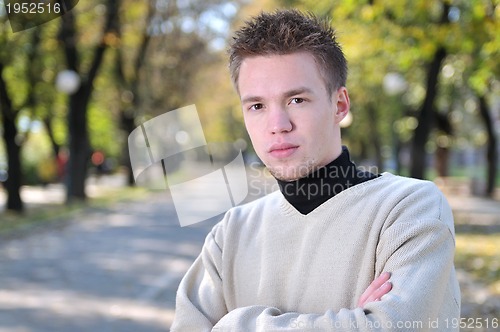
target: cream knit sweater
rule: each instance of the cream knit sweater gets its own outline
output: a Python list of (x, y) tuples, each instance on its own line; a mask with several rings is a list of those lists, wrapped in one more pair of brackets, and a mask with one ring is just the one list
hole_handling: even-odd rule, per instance
[[(177, 293), (175, 317), (171, 332), (220, 331), (388, 331), (455, 331), (460, 313), (460, 293), (453, 266), (454, 246), (454, 229), (452, 213), (444, 197), (431, 182), (409, 179), (386, 173), (379, 177), (343, 191), (305, 216), (297, 212), (278, 191), (256, 201), (230, 210), (207, 237), (201, 253), (182, 280)], [(356, 308), (358, 299), (371, 282), (384, 271), (391, 271), (392, 290), (379, 301), (369, 303), (363, 308)]]

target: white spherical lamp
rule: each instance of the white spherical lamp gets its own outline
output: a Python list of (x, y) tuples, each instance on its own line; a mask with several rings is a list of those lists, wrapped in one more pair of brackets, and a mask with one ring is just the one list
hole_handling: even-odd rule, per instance
[(76, 92), (80, 86), (81, 81), (79, 75), (75, 71), (71, 70), (66, 70), (59, 72), (56, 78), (56, 89), (67, 94), (72, 94)]

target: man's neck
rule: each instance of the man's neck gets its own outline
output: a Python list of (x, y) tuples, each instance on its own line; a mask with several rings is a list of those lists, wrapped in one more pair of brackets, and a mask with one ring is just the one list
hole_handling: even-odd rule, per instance
[(347, 148), (343, 146), (342, 152), (337, 158), (325, 166), (315, 170), (305, 177), (294, 181), (289, 182), (278, 180), (280, 190), (289, 203), (295, 207), (301, 214), (308, 214), (322, 204), (342, 191), (347, 189), (355, 185), (377, 177), (378, 176), (368, 172), (360, 171), (350, 159), (349, 153)]

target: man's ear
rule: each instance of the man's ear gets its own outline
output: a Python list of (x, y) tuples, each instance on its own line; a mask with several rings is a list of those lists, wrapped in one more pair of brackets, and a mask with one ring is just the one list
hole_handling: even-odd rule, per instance
[(336, 102), (336, 106), (335, 121), (336, 124), (340, 123), (347, 115), (349, 113), (350, 107), (350, 101), (347, 89), (345, 87), (341, 87), (336, 91), (332, 97), (334, 103), (335, 102)]

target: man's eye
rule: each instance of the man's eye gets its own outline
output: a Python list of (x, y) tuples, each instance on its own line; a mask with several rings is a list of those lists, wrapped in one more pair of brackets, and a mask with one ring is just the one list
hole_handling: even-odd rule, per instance
[(304, 99), (302, 98), (292, 98), (290, 102), (292, 104), (299, 104), (304, 102)]
[(261, 104), (255, 104), (251, 106), (250, 105), (249, 110), (259, 110), (263, 108), (263, 105)]

